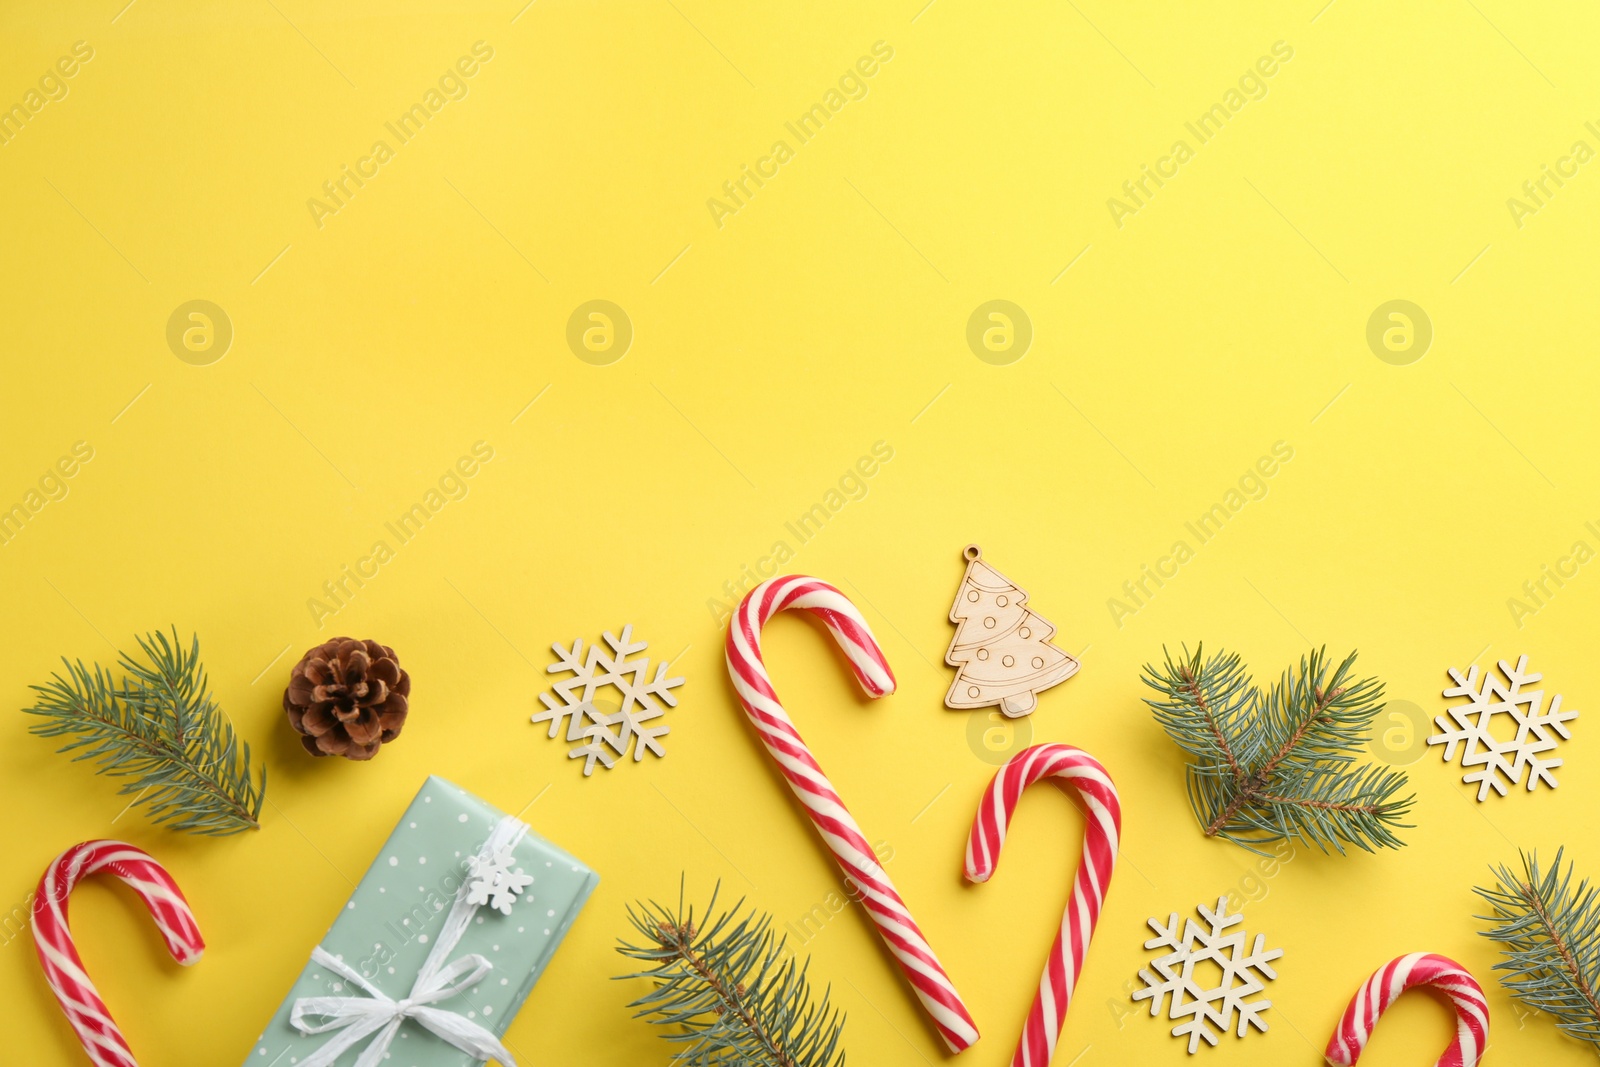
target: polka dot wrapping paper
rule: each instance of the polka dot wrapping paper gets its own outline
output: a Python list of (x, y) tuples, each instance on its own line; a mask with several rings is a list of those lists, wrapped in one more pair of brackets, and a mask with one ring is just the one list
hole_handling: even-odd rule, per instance
[[(599, 881), (596, 873), (568, 853), (519, 826), (493, 806), (438, 776), (428, 777), (318, 946), (305, 945), (307, 965), (249, 1052), (245, 1067), (312, 1062), (340, 1035), (338, 1031), (305, 1032), (295, 1024), (295, 1009), (341, 1001), (415, 998), (413, 986), (446, 928), (458, 900), (496, 900), (504, 907), (467, 905), (459, 939), (445, 963), (478, 956), (489, 965), (475, 981), (427, 1005), (497, 1036), (504, 1033)], [(420, 1016), (400, 1018), (390, 1046), (396, 1061), (417, 1067), (468, 1067), (479, 1059), (434, 1033)], [(326, 1062), (341, 1067), (355, 1064), (370, 1042), (360, 1039)], [(361, 978), (360, 982), (311, 956), (317, 947), (320, 960), (330, 959)], [(490, 841), (514, 840), (503, 850)]]

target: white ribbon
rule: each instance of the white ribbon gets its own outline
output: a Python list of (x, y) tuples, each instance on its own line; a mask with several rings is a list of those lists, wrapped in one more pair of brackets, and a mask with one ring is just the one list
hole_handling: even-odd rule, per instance
[[(319, 1050), (299, 1060), (299, 1067), (332, 1067), (342, 1053), (371, 1037), (371, 1041), (356, 1060), (353, 1067), (378, 1067), (406, 1018), (480, 1061), (491, 1057), (508, 1067), (517, 1067), (513, 1058), (491, 1031), (458, 1013), (430, 1006), (474, 986), (494, 968), (482, 955), (470, 954), (447, 963), (479, 906), (468, 902), (469, 882), (463, 880), (443, 926), (408, 995), (398, 1001), (388, 996), (346, 963), (317, 945), (311, 960), (363, 990), (366, 996), (312, 997), (298, 999), (291, 1010), (291, 1023), (305, 1035), (337, 1031)], [(477, 854), (484, 859), (517, 844), (528, 828), (514, 817), (504, 817)]]

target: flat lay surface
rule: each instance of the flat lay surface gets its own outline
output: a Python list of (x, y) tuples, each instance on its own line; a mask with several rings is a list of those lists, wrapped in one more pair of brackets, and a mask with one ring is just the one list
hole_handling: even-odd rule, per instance
[[(118, 838), (150, 852), (183, 889), (207, 946), (192, 967), (174, 962), (139, 898), (109, 877), (73, 890), (70, 925), (87, 969), (141, 1063), (270, 1065), (254, 1045), (430, 774), (461, 786), (599, 876), (502, 1040), (520, 1064), (665, 1064), (673, 1049), (626, 1007), (649, 988), (616, 949), (634, 901), (746, 903), (770, 916), (847, 1019), (841, 1041), (851, 1064), (1010, 1063), (1084, 850), (1084, 801), (1062, 781), (1026, 789), (987, 882), (962, 877), (968, 834), (991, 777), (1026, 746), (1057, 741), (1092, 755), (1120, 798), (1121, 846), (1053, 1057), (1055, 1067), (1187, 1062), (1187, 1044), (1138, 974), (1171, 950), (1144, 942), (1219, 902), (1272, 951), (1259, 1029), (1194, 1053), (1217, 1064), (1316, 1064), (1361, 982), (1405, 953), (1438, 953), (1476, 976), (1490, 1007), (1487, 1064), (1588, 1063), (1594, 1052), (1506, 993), (1475, 888), (1530, 849), (1600, 877), (1600, 724), (1592, 645), (1600, 592), (1593, 244), (1600, 231), (1600, 15), (1587, 8), (1466, 0), (1389, 8), (1359, 0), (1172, 10), (1168, 5), (905, 3), (729, 6), (690, 0), (479, 4), (97, 1), (0, 12), (0, 188), (9, 207), (0, 270), (7, 417), (0, 429), (0, 698), (0, 977), (10, 1059), (54, 1067), (87, 1062), (39, 969), (28, 919), (32, 891), (52, 859), (77, 842)], [(1317, 647), (1385, 687), (1360, 763), (1406, 775), (1402, 847), (1326, 855), (1302, 839), (1251, 852), (1196, 825), (1181, 751), (1153, 717), (1141, 671), (1200, 645), (1239, 655), (1263, 688)], [(193, 635), (222, 715), (267, 775), (258, 828), (212, 838), (170, 831), (22, 715), (65, 658), (110, 666), (141, 635), (175, 630), (184, 649)], [(760, 648), (773, 688), (972, 1015), (982, 1040), (954, 1059), (741, 708), (723, 655), (730, 617), (755, 583), (786, 573), (828, 581), (862, 614), (896, 679), (893, 694), (869, 699), (821, 622), (784, 610), (764, 625)], [(314, 758), (284, 712), (283, 692), (302, 653), (342, 635), (382, 643), (410, 678), (402, 730), (381, 742), (301, 708), (299, 723), (372, 758)], [(1362, 1065), (1431, 1064), (1457, 1032), (1449, 1001), (1419, 990), (1385, 1011)], [(1501, 760), (1464, 765), (1482, 685), (1538, 673), (1543, 723)], [(1017, 628), (1001, 664), (982, 659), (981, 612), (957, 621), (971, 545), (982, 546), (975, 605)], [(595, 649), (618, 664), (580, 743), (559, 732)]]

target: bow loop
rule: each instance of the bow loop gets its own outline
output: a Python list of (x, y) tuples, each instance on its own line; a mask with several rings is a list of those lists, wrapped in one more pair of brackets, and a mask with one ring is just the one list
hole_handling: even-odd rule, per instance
[(447, 999), (478, 983), (493, 969), (493, 964), (480, 954), (469, 954), (453, 961), (434, 975), (426, 988), (416, 987), (408, 999), (415, 1004), (430, 1004)]
[[(309, 1034), (322, 1033), (351, 1026), (366, 1016), (382, 1022), (389, 1008), (382, 1000), (355, 997), (317, 997), (298, 1000), (291, 1011), (291, 1023), (302, 1032)], [(326, 1021), (319, 1023), (309, 1022), (313, 1018), (320, 1018)]]

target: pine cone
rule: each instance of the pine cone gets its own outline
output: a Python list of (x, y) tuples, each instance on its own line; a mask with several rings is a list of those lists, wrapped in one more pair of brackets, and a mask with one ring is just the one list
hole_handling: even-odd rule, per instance
[(313, 756), (340, 755), (353, 760), (367, 760), (376, 755), (381, 745), (399, 736), (407, 717), (410, 677), (400, 666), (394, 650), (375, 641), (338, 637), (307, 651), (294, 668), (282, 701), (291, 726), (302, 735), (302, 744)]

